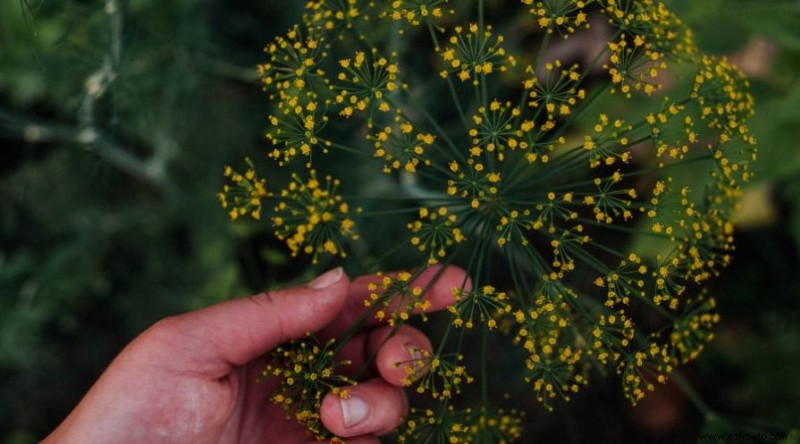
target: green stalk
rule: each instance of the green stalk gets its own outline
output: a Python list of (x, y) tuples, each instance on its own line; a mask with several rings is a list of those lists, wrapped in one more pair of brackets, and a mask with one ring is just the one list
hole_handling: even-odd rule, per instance
[[(465, 131), (469, 131), (469, 125), (468, 120), (460, 102), (458, 98), (458, 95), (452, 82), (452, 80), (449, 76), (445, 79), (448, 86), (454, 105), (456, 108), (464, 126)], [(432, 23), (429, 21), (427, 22), (430, 35), (434, 44), (435, 49), (437, 54), (440, 52), (440, 48)]]
[(689, 382), (681, 373), (674, 371), (672, 375), (673, 380), (675, 383), (699, 411), (708, 419), (712, 418), (715, 414), (714, 412), (702, 398), (697, 391), (693, 388)]

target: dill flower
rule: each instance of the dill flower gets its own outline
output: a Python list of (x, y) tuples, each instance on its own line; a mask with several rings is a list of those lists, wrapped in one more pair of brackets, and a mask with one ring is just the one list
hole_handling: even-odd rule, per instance
[(511, 309), (511, 305), (506, 302), (508, 296), (502, 292), (498, 292), (491, 285), (487, 285), (480, 289), (473, 291), (464, 291), (455, 287), (454, 294), (457, 303), (448, 307), (448, 309), (454, 316), (452, 322), (455, 327), (459, 327), (474, 328), (476, 321), (486, 324), (488, 328), (492, 329), (497, 327), (497, 322), (496, 318), (508, 313)]
[(354, 230), (355, 223), (350, 217), (350, 206), (335, 192), (340, 182), (326, 175), (322, 184), (317, 178), (315, 170), (311, 170), (309, 180), (303, 180), (297, 175), (293, 175), (293, 180), (286, 189), (280, 191), (272, 220), (277, 238), (284, 241), (294, 257), (300, 252), (312, 255), (315, 262), (320, 254), (328, 253), (345, 257), (347, 253), (340, 247), (345, 239), (358, 240), (358, 235)]
[(458, 411), (451, 405), (439, 410), (412, 408), (398, 436), (398, 443), (448, 443), (458, 444), (470, 442), (469, 424), (471, 411)]
[(530, 6), (529, 11), (534, 17), (537, 17), (536, 22), (542, 29), (551, 34), (557, 31), (566, 38), (580, 29), (585, 29), (589, 27), (588, 16), (585, 9), (595, 1), (593, 0), (546, 0), (542, 1), (528, 0), (522, 0), (522, 4)]
[(453, 74), (462, 81), (470, 81), (477, 86), (480, 78), (491, 74), (496, 71), (505, 72), (509, 66), (516, 66), (516, 60), (513, 55), (508, 55), (503, 45), (504, 37), (500, 35), (494, 36), (491, 26), (481, 27), (476, 23), (470, 23), (467, 27), (455, 26), (453, 35), (448, 39), (448, 45), (441, 52), (441, 56), (447, 67), (439, 74), (443, 77)]
[(448, 11), (444, 9), (449, 0), (393, 0), (389, 8), (381, 12), (381, 17), (388, 18), (395, 21), (402, 21), (414, 26), (419, 26), (424, 23), (430, 23), (431, 20), (441, 18)]
[(351, 365), (349, 361), (336, 361), (334, 355), (334, 339), (323, 345), (312, 335), (300, 340), (294, 340), (271, 351), (268, 355), (270, 362), (262, 372), (262, 378), (273, 377), (280, 379), (279, 387), (271, 394), (271, 401), (283, 407), (287, 414), (305, 427), (318, 439), (328, 438), (330, 434), (322, 426), (319, 413), (323, 396), (329, 392), (345, 398), (349, 395), (347, 390), (340, 388), (358, 383), (335, 372), (339, 367)]
[(606, 66), (614, 84), (611, 92), (619, 91), (630, 99), (633, 90), (642, 91), (649, 95), (653, 94), (661, 86), (657, 81), (660, 71), (666, 69), (667, 65), (664, 60), (664, 54), (655, 50), (652, 44), (648, 43), (644, 37), (637, 35), (631, 43), (626, 35), (622, 34), (618, 41), (608, 43), (610, 55), (609, 62)]
[(322, 31), (331, 32), (341, 32), (340, 28), (353, 29), (359, 25), (359, 22), (365, 18), (362, 12), (368, 8), (372, 0), (312, 0), (307, 2), (306, 7), (306, 12), (304, 16), (304, 21), (308, 26), (318, 28)]
[(408, 272), (400, 272), (393, 276), (377, 274), (380, 279), (379, 283), (373, 282), (368, 285), (369, 296), (364, 302), (365, 307), (374, 307), (374, 317), (381, 321), (385, 321), (391, 326), (399, 325), (409, 320), (413, 313), (419, 313), (424, 317), (426, 312), (430, 307), (430, 302), (424, 299), (424, 291), (422, 287), (412, 284), (416, 276)]
[(245, 215), (249, 215), (256, 220), (260, 219), (263, 199), (270, 196), (266, 189), (266, 180), (262, 178), (258, 178), (251, 159), (245, 158), (248, 168), (244, 174), (237, 173), (231, 166), (225, 166), (224, 175), (231, 183), (223, 186), (223, 191), (217, 194), (223, 208), (229, 209), (228, 213), (231, 219), (235, 220), (240, 216)]
[(357, 51), (352, 58), (345, 58), (338, 61), (342, 69), (337, 76), (337, 83), (331, 87), (336, 91), (335, 102), (344, 106), (340, 112), (343, 117), (350, 117), (356, 112), (366, 112), (371, 122), (373, 112), (377, 109), (382, 112), (389, 112), (392, 108), (386, 100), (386, 95), (397, 89), (398, 66), (393, 60), (397, 54), (391, 54), (389, 58), (376, 56), (377, 48), (372, 48), (368, 56), (364, 51)]
[(398, 436), (398, 442), (458, 444), (463, 443), (494, 444), (509, 444), (521, 437), (522, 431), (521, 424), (523, 415), (515, 410), (507, 411), (484, 406), (478, 409), (467, 408), (461, 411), (449, 406), (438, 411), (430, 409), (412, 409)]
[[(520, 436), (519, 421), (488, 406), (515, 382), (488, 372), (486, 361), (503, 355), (522, 377), (515, 381), (550, 411), (575, 397), (594, 379), (617, 376), (623, 393), (634, 405), (667, 380), (674, 369), (699, 357), (719, 321), (715, 298), (706, 294), (705, 284), (734, 258), (732, 212), (756, 157), (756, 142), (747, 125), (755, 110), (747, 79), (729, 60), (700, 54), (690, 29), (660, 0), (500, 0), (501, 8), (490, 8), (484, 0), (311, 0), (300, 22), (266, 46), (267, 60), (258, 69), (272, 108), (266, 131), (266, 159), (292, 171), (288, 183), (258, 178), (251, 163), (246, 174), (225, 170), (230, 182), (218, 196), (232, 218), (269, 212), (272, 228), (292, 256), (309, 255), (313, 262), (341, 261), (355, 272), (384, 272), (402, 263), (408, 271), (377, 275), (363, 302), (367, 319), (397, 328), (415, 319), (443, 318), (435, 352), (417, 352), (407, 364), (407, 383), (430, 408), (414, 409), (398, 439), (402, 442), (509, 442)], [(431, 264), (456, 264), (466, 269), (472, 281), (452, 290), (453, 298), (443, 314), (431, 315), (425, 288), (414, 281)], [(569, 39), (590, 27), (604, 26), (608, 41), (588, 60), (562, 59), (553, 50), (553, 38)], [(462, 407), (461, 388), (472, 381), (480, 390), (480, 405)], [(272, 372), (292, 378), (293, 360), (309, 358), (289, 353)], [(497, 352), (486, 345), (504, 344)]]
[(265, 88), (281, 90), (301, 90), (308, 86), (311, 82), (322, 81), (325, 74), (318, 66), (321, 60), (327, 56), (324, 50), (324, 39), (317, 37), (314, 29), (304, 33), (305, 28), (298, 25), (289, 30), (285, 36), (278, 36), (275, 41), (266, 47), (265, 51), (270, 57), (269, 62), (259, 65), (258, 72)]
[(447, 253), (446, 249), (458, 243), (464, 242), (465, 238), (461, 231), (457, 226), (457, 217), (453, 214), (448, 214), (448, 208), (443, 206), (434, 211), (430, 211), (426, 208), (420, 209), (419, 214), (420, 219), (408, 224), (408, 228), (414, 234), (411, 238), (411, 244), (417, 246), (421, 252), (429, 251), (427, 265), (433, 265), (437, 263), (439, 259), (446, 257)]
[[(286, 164), (299, 155), (311, 158), (313, 150), (320, 150), (326, 152), (331, 143), (321, 138), (319, 134), (328, 122), (329, 118), (313, 93), (296, 96), (292, 96), (281, 93), (284, 98), (279, 107), (278, 113), (269, 116), (271, 130), (267, 132), (266, 137), (274, 147), (269, 156), (279, 161), (280, 165)], [(308, 161), (305, 166), (310, 167), (312, 162)]]
[(571, 114), (572, 108), (581, 100), (585, 98), (585, 90), (577, 87), (579, 81), (581, 77), (578, 65), (573, 65), (568, 68), (564, 68), (559, 60), (544, 64), (545, 71), (544, 75), (538, 76), (529, 66), (526, 73), (532, 75), (523, 82), (524, 87), (527, 91), (527, 105), (535, 109), (541, 106), (546, 109), (548, 120), (554, 126), (555, 115), (564, 116)]
[[(475, 379), (466, 373), (466, 368), (458, 362), (463, 360), (463, 355), (451, 356), (431, 354), (417, 358), (425, 365), (426, 373), (420, 378), (415, 389), (417, 393), (422, 394), (428, 393), (433, 399), (442, 400), (448, 399), (455, 395), (460, 394), (462, 384), (471, 382)], [(404, 380), (404, 385), (412, 385), (411, 375)]]
[(506, 411), (502, 409), (492, 409), (484, 406), (476, 412), (477, 418), (471, 421), (470, 433), (472, 434), (472, 442), (479, 444), (509, 444), (520, 438), (522, 433), (522, 414), (516, 410)]
[(397, 115), (392, 123), (366, 137), (372, 142), (375, 149), (375, 156), (386, 160), (382, 171), (388, 175), (394, 170), (403, 170), (410, 173), (416, 172), (418, 167), (431, 166), (431, 160), (425, 156), (426, 149), (434, 145), (436, 137), (429, 133), (416, 132), (412, 124), (403, 119), (401, 115)]

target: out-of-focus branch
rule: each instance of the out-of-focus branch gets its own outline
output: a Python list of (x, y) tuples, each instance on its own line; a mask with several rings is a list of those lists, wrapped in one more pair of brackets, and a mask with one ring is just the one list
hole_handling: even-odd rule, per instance
[[(109, 47), (103, 62), (99, 68), (88, 76), (84, 83), (84, 96), (78, 112), (78, 128), (56, 124), (23, 123), (15, 125), (22, 130), (22, 134), (26, 141), (37, 142), (52, 140), (65, 141), (80, 144), (121, 170), (149, 184), (168, 196), (174, 195), (176, 188), (166, 174), (166, 161), (171, 156), (166, 156), (158, 149), (156, 154), (145, 160), (139, 159), (106, 135), (97, 123), (95, 113), (96, 105), (110, 90), (117, 78), (122, 52), (122, 39), (123, 25), (122, 6), (119, 0), (105, 0), (104, 11), (109, 21)], [(9, 115), (6, 120), (13, 122)]]
[(199, 54), (199, 66), (210, 74), (218, 77), (260, 86), (261, 82), (255, 67), (245, 67)]
[(95, 103), (103, 97), (116, 79), (122, 48), (122, 15), (119, 0), (106, 0), (104, 12), (109, 16), (109, 49), (100, 68), (89, 75), (84, 84), (84, 97), (78, 115), (78, 120), (83, 128), (91, 130), (95, 127)]
[(101, 158), (125, 173), (151, 186), (169, 197), (176, 193), (177, 188), (156, 162), (142, 160), (133, 155), (121, 145), (110, 137), (93, 128), (82, 128), (70, 125), (54, 123), (37, 122), (33, 120), (18, 118), (7, 112), (0, 110), (0, 128), (4, 127), (24, 140), (31, 143), (63, 142), (78, 145), (89, 148)]

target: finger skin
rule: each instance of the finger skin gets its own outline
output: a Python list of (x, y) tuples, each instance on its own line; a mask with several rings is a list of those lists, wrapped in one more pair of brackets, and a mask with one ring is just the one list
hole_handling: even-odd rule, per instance
[[(361, 332), (354, 336), (343, 348), (337, 356), (337, 360), (348, 360), (352, 364), (340, 368), (341, 373), (349, 377), (368, 377), (377, 372), (386, 381), (395, 386), (403, 386), (406, 378), (413, 373), (411, 380), (415, 380), (424, 375), (426, 368), (420, 358), (429, 355), (432, 350), (431, 342), (424, 333), (413, 327), (406, 325), (395, 328), (388, 326), (383, 326)], [(375, 355), (374, 362), (365, 369), (365, 365)]]
[(78, 405), (45, 442), (203, 442), (191, 438), (194, 432), (208, 440), (210, 430), (222, 429), (225, 422), (236, 411), (238, 390), (242, 385), (235, 375), (235, 369), (254, 360), (287, 339), (302, 337), (308, 332), (318, 330), (333, 319), (346, 303), (349, 279), (339, 270), (337, 279), (324, 288), (315, 288), (310, 285), (229, 301), (193, 312), (165, 319), (144, 332), (119, 354)]
[[(342, 271), (338, 280), (324, 289), (316, 289), (307, 285), (294, 288), (263, 293), (251, 297), (232, 300), (193, 312), (164, 319), (149, 329), (133, 342), (130, 347), (136, 349), (138, 345), (144, 343), (147, 347), (140, 347), (136, 354), (142, 359), (152, 362), (179, 363), (213, 379), (224, 376), (234, 367), (246, 364), (289, 339), (304, 337), (307, 333), (317, 331), (332, 321), (346, 304), (349, 279)], [(165, 347), (152, 347), (152, 343), (162, 343)]]
[(432, 346), (429, 339), (420, 331), (412, 327), (404, 326), (399, 329), (397, 333), (387, 338), (379, 347), (375, 363), (377, 369), (382, 378), (387, 382), (398, 387), (407, 386), (411, 382), (415, 381), (425, 374), (428, 368), (425, 357), (429, 357), (432, 351)]
[(369, 405), (369, 412), (365, 420), (350, 427), (345, 427), (340, 397), (329, 393), (323, 400), (320, 412), (322, 421), (326, 428), (336, 435), (347, 438), (365, 435), (381, 435), (389, 433), (396, 429), (401, 423), (408, 410), (408, 398), (404, 390), (388, 383), (380, 378), (375, 378), (349, 388), (350, 396), (358, 396)]

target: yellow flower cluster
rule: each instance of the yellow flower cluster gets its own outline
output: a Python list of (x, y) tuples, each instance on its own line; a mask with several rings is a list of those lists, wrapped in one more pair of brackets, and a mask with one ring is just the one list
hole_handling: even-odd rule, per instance
[[(273, 146), (273, 150), (268, 155), (274, 159), (279, 161), (279, 165), (284, 165), (299, 155), (311, 158), (313, 148), (318, 148), (324, 153), (332, 144), (318, 135), (328, 122), (329, 118), (320, 107), (313, 94), (309, 94), (308, 98), (301, 96), (292, 96), (284, 95), (285, 99), (281, 103), (277, 114), (268, 116), (271, 127), (266, 136)], [(310, 161), (305, 165), (310, 167)]]
[(448, 209), (445, 207), (441, 207), (434, 211), (430, 211), (426, 208), (419, 209), (419, 220), (409, 223), (408, 227), (413, 234), (411, 238), (411, 244), (415, 246), (422, 252), (428, 252), (428, 265), (433, 265), (446, 256), (448, 248), (456, 244), (462, 243), (466, 239), (459, 228), (456, 226), (457, 218), (454, 214), (448, 214)]
[(379, 320), (386, 321), (391, 326), (408, 321), (413, 313), (419, 313), (424, 317), (426, 312), (430, 307), (430, 301), (423, 299), (423, 288), (413, 284), (415, 276), (408, 272), (400, 272), (393, 276), (379, 274), (380, 282), (371, 282), (367, 287), (370, 292), (369, 298), (364, 301), (365, 307), (375, 307), (374, 317)]
[(586, 368), (582, 364), (583, 351), (567, 340), (567, 327), (575, 322), (574, 314), (564, 298), (558, 292), (562, 291), (558, 284), (552, 283), (542, 287), (534, 306), (528, 312), (518, 309), (514, 314), (514, 319), (519, 326), (514, 342), (522, 346), (529, 354), (525, 362), (527, 373), (524, 380), (532, 385), (537, 399), (549, 410), (553, 409), (553, 401), (558, 397), (569, 400), (572, 394), (578, 392), (580, 388), (588, 382), (585, 373)]
[(265, 179), (258, 178), (254, 166), (248, 157), (246, 161), (248, 168), (244, 174), (237, 173), (229, 166), (225, 166), (224, 175), (231, 183), (223, 186), (223, 191), (217, 194), (217, 196), (223, 208), (229, 209), (228, 213), (232, 221), (236, 220), (239, 216), (250, 215), (253, 219), (260, 220), (262, 205), (262, 200), (269, 195), (265, 187)]
[(361, 19), (365, 18), (362, 12), (368, 10), (373, 0), (311, 0), (306, 3), (306, 13), (303, 20), (312, 27), (316, 27), (327, 32), (337, 31), (341, 31), (341, 28), (350, 29), (354, 28), (354, 23)]
[[(739, 69), (730, 64), (725, 58), (720, 59), (704, 56), (701, 61), (701, 68), (695, 77), (691, 97), (700, 108), (700, 119), (706, 122), (709, 128), (720, 130), (720, 142), (724, 144), (737, 137), (743, 138), (746, 143), (754, 143), (754, 139), (749, 133), (745, 123), (754, 113), (754, 104), (752, 96), (747, 92), (749, 83)], [(735, 171), (736, 165), (730, 165), (731, 170)]]
[(258, 72), (265, 88), (274, 88), (280, 91), (289, 91), (293, 89), (302, 90), (315, 78), (319, 78), (325, 74), (318, 66), (322, 58), (328, 56), (324, 50), (324, 39), (308, 35), (313, 32), (304, 33), (302, 27), (295, 26), (284, 36), (278, 36), (275, 41), (265, 48), (265, 52), (270, 55), (270, 62), (258, 65)]
[[(433, 399), (440, 400), (448, 399), (456, 395), (461, 393), (461, 385), (465, 383), (470, 384), (475, 379), (467, 374), (465, 366), (459, 364), (463, 359), (463, 355), (449, 356), (427, 353), (416, 360), (423, 363), (426, 369), (426, 373), (421, 377), (417, 383), (416, 392), (420, 394), (428, 393)], [(404, 386), (410, 386), (415, 383), (413, 377), (417, 375), (413, 373), (403, 380)]]
[(375, 156), (384, 159), (386, 163), (383, 168), (383, 172), (389, 174), (393, 171), (401, 169), (409, 173), (414, 173), (420, 165), (431, 166), (431, 160), (425, 156), (426, 149), (434, 145), (436, 138), (433, 134), (416, 132), (413, 125), (399, 115), (397, 115), (392, 122), (376, 132), (366, 137), (372, 142), (375, 149)]
[(440, 442), (450, 444), (483, 443), (510, 444), (520, 438), (522, 434), (522, 420), (523, 414), (514, 410), (507, 412), (501, 409), (493, 409), (485, 406), (478, 409), (469, 409), (457, 410), (451, 405), (437, 411), (430, 409), (412, 409), (398, 438), (398, 443)]
[(390, 8), (383, 12), (381, 16), (396, 21), (403, 21), (413, 26), (419, 26), (423, 23), (428, 23), (429, 20), (442, 18), (446, 12), (453, 13), (442, 8), (450, 0), (392, 0)]
[(633, 35), (641, 36), (651, 41), (656, 50), (670, 54), (673, 58), (682, 59), (691, 56), (697, 52), (692, 32), (675, 13), (668, 9), (663, 2), (656, 0), (601, 0), (600, 2), (604, 9), (603, 12), (616, 27)]
[(288, 187), (279, 193), (279, 199), (274, 211), (275, 215), (272, 219), (276, 237), (285, 242), (294, 257), (301, 251), (312, 256), (315, 263), (319, 254), (327, 253), (346, 257), (346, 251), (340, 247), (345, 240), (357, 240), (360, 236), (354, 231), (355, 223), (350, 217), (350, 208), (335, 191), (340, 182), (327, 176), (322, 184), (317, 178), (316, 172), (312, 170), (307, 181), (302, 180), (298, 175), (293, 175), (293, 180)]
[[(364, 319), (377, 319), (397, 329), (417, 314), (426, 319), (432, 303), (425, 297), (432, 284), (416, 285), (423, 268), (436, 263), (461, 265), (473, 279), (454, 289), (437, 352), (414, 351), (406, 366), (409, 386), (419, 377), (418, 389), (439, 404), (409, 420), (400, 442), (446, 437), (451, 443), (470, 442), (494, 429), (495, 443), (519, 437), (518, 422), (486, 410), (497, 384), (487, 366), (489, 335), (507, 332), (523, 356), (515, 364), (547, 410), (572, 397), (588, 383), (588, 374), (617, 374), (625, 396), (635, 404), (667, 379), (672, 369), (699, 357), (719, 318), (702, 287), (732, 260), (734, 228), (730, 218), (743, 184), (751, 179), (756, 142), (747, 125), (754, 112), (748, 81), (730, 61), (698, 54), (690, 29), (660, 0), (509, 0), (501, 11), (484, 1), (410, 0), (309, 0), (303, 20), (266, 47), (268, 61), (258, 69), (273, 106), (266, 131), (270, 158), (294, 172), (282, 191), (270, 193), (251, 165), (245, 175), (226, 170), (230, 181), (219, 197), (232, 216), (261, 217), (262, 201), (275, 202), (269, 220), (291, 255), (346, 257), (346, 266), (374, 271), (404, 263), (413, 271), (380, 276), (369, 287)], [(609, 37), (595, 53), (566, 63), (553, 36), (573, 37), (590, 27)], [(454, 410), (451, 402), (472, 375), (481, 382), (481, 409)], [(340, 184), (328, 172), (347, 180), (348, 202), (337, 190)], [(354, 229), (357, 221), (364, 231), (362, 240)]]
[(445, 69), (439, 73), (444, 78), (451, 74), (455, 74), (462, 82), (469, 80), (476, 86), (480, 84), (481, 79), (496, 72), (505, 72), (509, 67), (514, 67), (517, 63), (515, 57), (507, 54), (503, 45), (504, 37), (500, 35), (495, 36), (490, 25), (482, 29), (477, 23), (471, 23), (466, 27), (458, 26), (454, 27), (454, 33), (448, 40), (449, 45), (441, 51), (441, 56), (446, 65)]
[[(386, 96), (397, 89), (398, 65), (384, 57), (377, 56), (377, 49), (373, 48), (368, 56), (362, 51), (355, 52), (354, 57), (342, 59), (338, 62), (343, 70), (338, 74), (337, 79), (340, 83), (334, 84), (333, 88), (337, 93), (334, 99), (335, 103), (344, 105), (339, 115), (350, 117), (356, 112), (366, 112), (371, 123), (374, 108), (385, 113), (392, 110)], [(397, 55), (393, 53), (390, 57), (394, 59)]]
[(675, 357), (675, 364), (685, 364), (694, 360), (702, 353), (706, 343), (713, 339), (713, 328), (720, 320), (719, 314), (713, 311), (716, 307), (716, 301), (713, 297), (706, 300), (699, 300), (689, 311), (687, 316), (677, 320), (669, 337), (669, 345), (673, 349), (669, 354)]
[(527, 72), (530, 76), (522, 83), (527, 93), (528, 105), (533, 108), (544, 107), (547, 113), (547, 121), (542, 125), (546, 128), (553, 128), (556, 124), (556, 118), (570, 115), (574, 106), (581, 100), (586, 99), (585, 90), (577, 86), (581, 78), (578, 65), (573, 65), (565, 69), (559, 59), (544, 65), (545, 75), (538, 75), (532, 67), (528, 67)]
[(622, 34), (618, 41), (608, 43), (610, 55), (607, 67), (613, 85), (611, 89), (612, 93), (618, 91), (630, 99), (633, 91), (641, 91), (650, 96), (662, 87), (658, 82), (660, 72), (668, 68), (664, 58), (664, 54), (659, 52), (642, 35), (637, 35), (630, 43), (625, 34)]
[[(323, 345), (314, 336), (292, 341), (271, 351), (268, 356), (270, 362), (263, 371), (262, 378), (276, 378), (281, 382), (271, 395), (271, 401), (283, 407), (287, 415), (306, 427), (313, 436), (319, 440), (330, 438), (330, 434), (322, 425), (319, 412), (323, 396), (330, 392), (344, 398), (349, 396), (349, 392), (341, 387), (354, 385), (358, 383), (336, 372), (339, 367), (352, 365), (350, 361), (336, 361), (334, 355), (334, 339)], [(334, 442), (345, 442), (334, 437)]]
[(533, 15), (538, 18), (536, 22), (545, 31), (550, 34), (558, 32), (566, 38), (580, 29), (588, 29), (590, 25), (588, 21), (588, 16), (586, 12), (586, 7), (594, 2), (594, 0), (520, 0), (525, 5), (530, 6), (529, 12)]
[(490, 330), (497, 327), (497, 318), (507, 314), (511, 311), (511, 306), (508, 302), (508, 298), (505, 292), (497, 292), (495, 288), (489, 285), (487, 285), (476, 291), (467, 291), (457, 288), (452, 289), (457, 303), (448, 307), (448, 309), (453, 315), (452, 324), (456, 327), (465, 327), (469, 329), (474, 327), (476, 320), (481, 323), (485, 323)]
[(644, 398), (647, 392), (654, 392), (656, 382), (663, 384), (673, 369), (672, 360), (666, 346), (655, 342), (650, 342), (647, 346), (643, 346), (619, 363), (617, 372), (622, 376), (623, 390), (626, 397), (635, 405)]

